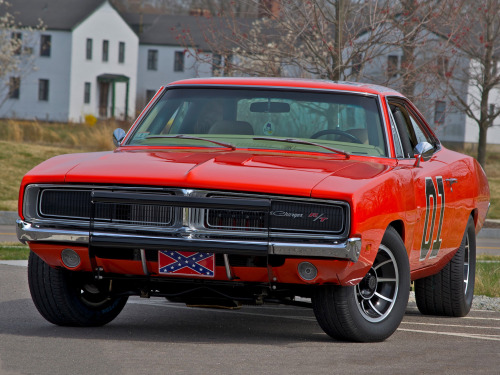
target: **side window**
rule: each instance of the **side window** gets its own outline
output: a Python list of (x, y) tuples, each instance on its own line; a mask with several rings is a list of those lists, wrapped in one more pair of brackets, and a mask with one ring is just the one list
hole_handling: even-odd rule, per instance
[(410, 113), (410, 118), (415, 135), (417, 143), (426, 142), (433, 143), (431, 138), (425, 134), (415, 117)]
[[(406, 109), (402, 103), (396, 102), (390, 102), (389, 105), (390, 109), (395, 125), (398, 135), (399, 141), (400, 146), (402, 150), (402, 158), (409, 158), (413, 157), (413, 150), (411, 138), (411, 130), (412, 128), (408, 113)], [(395, 138), (395, 145), (397, 140)], [(397, 146), (396, 149), (397, 152)]]
[[(402, 154), (404, 158), (413, 158), (413, 151), (416, 145), (421, 142), (428, 142), (432, 144), (434, 143), (432, 137), (429, 136), (423, 128), (418, 119), (406, 106), (403, 101), (399, 101), (389, 102), (389, 105), (398, 135), (394, 140), (396, 147), (396, 156), (399, 157), (398, 147), (402, 149)], [(399, 138), (399, 146), (398, 144), (396, 138)]]

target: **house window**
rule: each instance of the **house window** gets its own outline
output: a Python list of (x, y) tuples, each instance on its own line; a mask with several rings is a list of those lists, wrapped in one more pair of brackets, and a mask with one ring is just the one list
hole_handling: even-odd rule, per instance
[(86, 41), (86, 59), (88, 60), (92, 60), (92, 40), (91, 38), (87, 38)]
[(9, 84), (9, 90), (8, 97), (11, 99), (19, 99), (20, 95), (20, 77), (10, 77)]
[(47, 35), (43, 34), (41, 35), (40, 44), (40, 56), (49, 57), (51, 56), (51, 35)]
[(124, 63), (125, 61), (125, 43), (123, 42), (119, 42), (119, 47), (118, 62), (120, 63)]
[(108, 62), (109, 56), (109, 41), (107, 40), (103, 40), (102, 47), (102, 61), (104, 62)]
[(184, 52), (182, 51), (177, 51), (175, 52), (174, 61), (174, 71), (177, 72), (183, 72), (184, 70)]
[(214, 54), (212, 58), (212, 75), (215, 76), (219, 76), (221, 75), (222, 65), (222, 56), (219, 54)]
[(351, 74), (354, 76), (356, 76), (360, 74), (362, 63), (362, 55), (358, 53), (358, 54), (353, 55), (352, 59), (352, 63)]
[(38, 97), (39, 101), (48, 101), (49, 99), (49, 80), (45, 79), (39, 79), (39, 90)]
[(398, 69), (398, 65), (399, 57), (396, 55), (389, 55), (387, 58), (387, 75), (389, 78), (396, 77), (397, 75)]
[(447, 75), (448, 71), (448, 67), (449, 59), (445, 57), (441, 56), (438, 56), (437, 62), (438, 66), (437, 67), (437, 71), (439, 76), (444, 77)]
[(11, 42), (14, 48), (15, 48), (13, 52), (15, 56), (16, 55), (20, 55), (22, 50), (22, 33), (18, 32), (12, 32), (11, 37)]
[(495, 104), (490, 104), (489, 107), (489, 116), (493, 117), (495, 114), (496, 108)]
[(156, 71), (158, 67), (158, 50), (148, 50), (147, 65), (147, 69), (150, 70), (154, 70)]
[(435, 104), (435, 110), (434, 123), (437, 124), (444, 124), (445, 120), (446, 105), (446, 101), (436, 101)]
[(146, 90), (146, 102), (148, 102), (153, 98), (156, 93), (156, 90)]
[(89, 82), (85, 82), (84, 87), (84, 102), (85, 104), (89, 104), (90, 103), (91, 95), (91, 83)]

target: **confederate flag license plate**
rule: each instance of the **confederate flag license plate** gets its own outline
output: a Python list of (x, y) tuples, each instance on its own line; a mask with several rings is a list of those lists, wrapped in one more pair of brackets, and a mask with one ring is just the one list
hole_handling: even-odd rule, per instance
[(212, 253), (181, 251), (159, 251), (158, 256), (159, 274), (170, 275), (205, 277), (214, 277), (215, 271), (215, 254)]

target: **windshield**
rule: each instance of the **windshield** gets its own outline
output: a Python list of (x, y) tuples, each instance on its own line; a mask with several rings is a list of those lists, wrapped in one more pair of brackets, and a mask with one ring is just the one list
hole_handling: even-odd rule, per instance
[[(375, 97), (345, 93), (339, 93), (250, 89), (235, 89), (197, 88), (169, 88), (154, 105), (134, 130), (126, 145), (195, 147), (228, 147), (235, 148), (291, 150), (329, 153), (339, 150), (352, 154), (375, 156), (387, 156), (385, 137), (380, 111)], [(266, 141), (265, 137), (271, 138), (273, 142)], [(318, 147), (319, 144), (327, 147)]]

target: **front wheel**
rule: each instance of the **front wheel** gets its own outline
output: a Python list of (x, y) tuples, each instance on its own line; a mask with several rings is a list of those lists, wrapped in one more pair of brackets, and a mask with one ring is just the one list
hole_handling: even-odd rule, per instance
[(28, 283), (33, 302), (42, 316), (51, 323), (63, 326), (99, 326), (109, 323), (120, 313), (127, 301), (128, 297), (109, 297), (103, 286), (95, 282), (89, 273), (72, 272), (62, 269), (52, 268), (34, 253), (30, 252), (28, 263)]
[(313, 296), (313, 307), (316, 318), (320, 326), (327, 334), (336, 339), (363, 342), (383, 341), (394, 332), (402, 321), (408, 301), (410, 284), (410, 272), (408, 258), (403, 241), (394, 228), (389, 227), (384, 236), (373, 265), (363, 279), (358, 285), (351, 287), (327, 285), (318, 287)]

